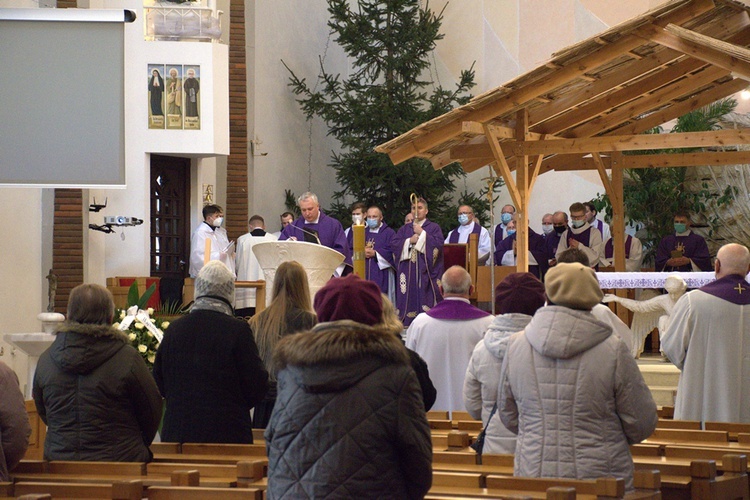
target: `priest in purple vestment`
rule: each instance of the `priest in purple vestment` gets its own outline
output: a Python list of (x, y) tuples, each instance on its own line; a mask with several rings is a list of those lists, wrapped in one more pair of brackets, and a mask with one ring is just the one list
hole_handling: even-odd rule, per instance
[(279, 241), (288, 240), (296, 240), (317, 243), (342, 253), (345, 257), (344, 264), (352, 266), (351, 253), (342, 226), (337, 220), (330, 217), (321, 211), (317, 196), (310, 192), (305, 192), (298, 199), (298, 204), (301, 210), (302, 216), (284, 228), (279, 237)]
[[(548, 254), (547, 245), (544, 238), (529, 227), (528, 230), (529, 272), (539, 279), (545, 274), (548, 268)], [(500, 242), (496, 249), (494, 261), (496, 265), (500, 266), (505, 265), (516, 265), (516, 259), (517, 247), (516, 242), (517, 234), (514, 226), (512, 230), (508, 229), (508, 236)]]
[(701, 271), (708, 272), (712, 270), (709, 250), (703, 237), (694, 233), (690, 229), (690, 218), (688, 212), (679, 212), (674, 214), (674, 225), (675, 233), (664, 237), (658, 245), (655, 260), (655, 271), (660, 272), (697, 272)]
[(473, 208), (467, 205), (462, 205), (458, 207), (458, 220), (459, 226), (455, 229), (451, 230), (443, 243), (450, 244), (468, 244), (470, 235), (475, 233), (478, 237), (477, 258), (478, 265), (483, 265), (487, 262), (491, 248), (491, 243), (489, 231), (483, 227), (475, 216)]
[(597, 229), (589, 225), (585, 218), (585, 206), (581, 203), (576, 202), (569, 207), (571, 222), (571, 227), (566, 230), (561, 236), (556, 253), (556, 257), (569, 248), (576, 248), (582, 251), (588, 258), (590, 262), (590, 266), (596, 269), (603, 252), (603, 242), (601, 232)]
[[(382, 292), (392, 300), (395, 300), (395, 264), (392, 243), (396, 233), (384, 221), (381, 209), (375, 205), (366, 209), (365, 248), (365, 278), (376, 283)], [(353, 234), (351, 230), (347, 236), (348, 245), (353, 255)]]
[(415, 215), (413, 224), (406, 224), (399, 229), (393, 241), (394, 258), (398, 262), (396, 292), (396, 305), (400, 319), (407, 327), (419, 313), (428, 311), (442, 299), (437, 285), (443, 272), (443, 246), (444, 236), (439, 226), (426, 218), (428, 211), (427, 201), (420, 198), (411, 208)]

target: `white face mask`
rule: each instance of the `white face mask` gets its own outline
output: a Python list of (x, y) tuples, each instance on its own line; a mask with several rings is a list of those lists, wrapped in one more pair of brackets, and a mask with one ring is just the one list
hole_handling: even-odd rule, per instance
[(221, 226), (223, 222), (223, 217), (218, 217), (213, 221), (212, 225), (217, 228)]
[(542, 226), (543, 232), (545, 235), (550, 233), (553, 232), (553, 225), (551, 224), (543, 224)]
[(361, 225), (363, 221), (363, 216), (361, 215), (352, 215), (352, 223), (355, 225)]

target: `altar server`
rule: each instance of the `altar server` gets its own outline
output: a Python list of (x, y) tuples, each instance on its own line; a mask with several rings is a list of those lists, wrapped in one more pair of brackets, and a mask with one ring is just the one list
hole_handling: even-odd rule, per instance
[(690, 230), (691, 222), (688, 212), (677, 212), (674, 216), (674, 234), (663, 237), (658, 246), (655, 261), (655, 268), (657, 272), (697, 272), (702, 271), (707, 272), (711, 271), (710, 254), (704, 238)]
[[(376, 283), (382, 292), (391, 300), (395, 300), (395, 270), (396, 266), (393, 255), (393, 240), (397, 233), (384, 222), (381, 209), (376, 206), (370, 206), (366, 211), (365, 246), (365, 278)], [(350, 249), (353, 253), (353, 234), (349, 231), (347, 238)]]

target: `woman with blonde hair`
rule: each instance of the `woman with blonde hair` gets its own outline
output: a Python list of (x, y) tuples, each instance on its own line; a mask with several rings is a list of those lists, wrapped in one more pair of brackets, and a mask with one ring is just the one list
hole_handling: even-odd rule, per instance
[(317, 320), (311, 305), (309, 285), (304, 267), (296, 261), (288, 261), (282, 263), (278, 268), (275, 275), (271, 302), (269, 306), (250, 320), (250, 324), (261, 357), (269, 373), (269, 389), (264, 400), (255, 407), (253, 422), (254, 428), (265, 428), (271, 415), (276, 398), (276, 378), (273, 366), (273, 352), (278, 341), (286, 335), (309, 330), (316, 324)]

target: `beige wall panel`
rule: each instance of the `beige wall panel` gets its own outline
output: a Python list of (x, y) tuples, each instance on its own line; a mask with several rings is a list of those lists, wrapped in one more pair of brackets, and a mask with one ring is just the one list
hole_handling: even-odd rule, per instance
[(629, 0), (626, 2), (617, 2), (609, 0), (578, 0), (578, 3), (584, 8), (588, 10), (595, 16), (599, 18), (602, 22), (611, 27), (628, 20), (647, 11), (654, 7), (663, 4), (664, 0)]
[(518, 2), (510, 1), (485, 0), (483, 5), (485, 21), (490, 28), (503, 44), (507, 51), (513, 58), (517, 59), (519, 52), (519, 9)]
[[(439, 72), (440, 83), (447, 88), (457, 81), (461, 71), (469, 68), (474, 61), (478, 62), (486, 59), (483, 51), (482, 36), (484, 21), (482, 10), (482, 0), (465, 0), (461, 2), (449, 2), (445, 10), (441, 31), (445, 36), (441, 41), (437, 42), (437, 50), (435, 54), (451, 77), (452, 82), (446, 82), (443, 78), (443, 73)], [(483, 86), (481, 71), (476, 73), (476, 82), (479, 87)], [(431, 1), (430, 8), (438, 12), (442, 9), (442, 5), (433, 5)]]
[(524, 72), (531, 70), (549, 60), (552, 54), (575, 42), (575, 30), (573, 0), (523, 0), (519, 5), (520, 32), (519, 37), (519, 60)]

